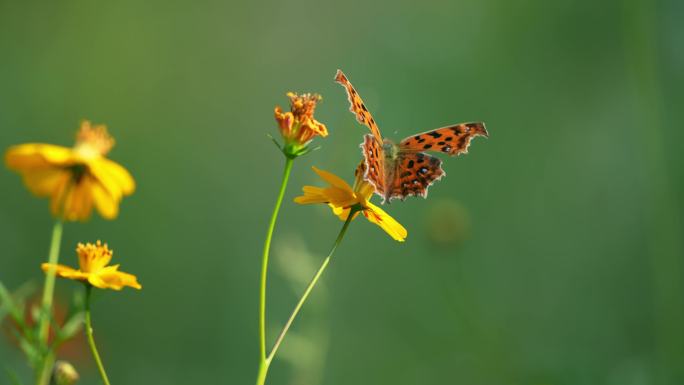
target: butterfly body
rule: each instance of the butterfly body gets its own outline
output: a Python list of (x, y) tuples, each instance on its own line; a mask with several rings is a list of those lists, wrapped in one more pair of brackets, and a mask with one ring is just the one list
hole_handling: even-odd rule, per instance
[(442, 152), (451, 156), (467, 153), (468, 147), (472, 138), (478, 136), (489, 136), (484, 123), (478, 122), (457, 124), (417, 134), (406, 138), (397, 144), (381, 136), (378, 126), (356, 91), (343, 73), (338, 70), (335, 80), (345, 87), (351, 105), (350, 109), (356, 116), (358, 121), (364, 124), (370, 129), (371, 133), (364, 136), (364, 141), (361, 145), (364, 160), (362, 167), (363, 177), (374, 186), (375, 192), (383, 198), (383, 203), (396, 199), (403, 200), (410, 196), (419, 196), (426, 197), (429, 186), (446, 175), (441, 166), (441, 160), (425, 152), (430, 151)]
[(399, 153), (399, 146), (390, 140), (385, 138), (383, 141), (383, 145), (382, 146), (384, 155), (387, 162), (395, 161), (398, 157)]

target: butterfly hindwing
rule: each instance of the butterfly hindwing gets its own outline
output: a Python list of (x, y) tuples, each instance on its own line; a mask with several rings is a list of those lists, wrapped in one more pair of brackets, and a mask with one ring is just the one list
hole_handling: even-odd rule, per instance
[(377, 142), (373, 135), (367, 134), (364, 137), (364, 141), (361, 145), (364, 161), (364, 179), (373, 185), (377, 194), (381, 196), (384, 196), (386, 192), (385, 177), (385, 165), (384, 152), (381, 144)]
[(477, 136), (483, 136), (488, 137), (488, 133), (485, 127), (484, 123), (478, 122), (472, 123), (463, 123), (445, 127), (411, 136), (406, 138), (400, 142), (400, 148), (404, 151), (435, 151), (445, 153), (452, 156), (467, 153), (471, 139)]
[(389, 199), (397, 198), (403, 200), (411, 196), (416, 196), (427, 197), (428, 189), (433, 183), (446, 175), (441, 166), (441, 160), (428, 154), (420, 152), (401, 152), (397, 158), (395, 168)]
[(338, 70), (334, 79), (345, 88), (350, 104), (350, 111), (354, 113), (358, 121), (368, 127), (375, 138), (380, 143), (382, 143), (382, 138), (378, 126), (363, 102), (363, 101), (352, 85), (342, 71)]

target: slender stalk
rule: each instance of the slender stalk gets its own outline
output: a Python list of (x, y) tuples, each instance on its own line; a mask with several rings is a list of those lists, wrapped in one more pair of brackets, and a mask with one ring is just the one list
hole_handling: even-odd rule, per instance
[(260, 374), (265, 364), (266, 356), (266, 298), (267, 276), (270, 247), (273, 233), (278, 215), (284, 196), (294, 160), (293, 158), (287, 157), (284, 169), (280, 188), (269, 224), (264, 245), (262, 259), (262, 265), (260, 281), (259, 308), (259, 341), (260, 357), (259, 372)]
[(90, 300), (91, 298), (92, 286), (86, 283), (85, 315), (85, 331), (87, 338), (92, 354), (95, 360), (102, 379), (105, 385), (110, 385), (109, 380), (103, 365), (96, 346), (93, 335), (93, 331), (91, 323)]
[(286, 323), (277, 337), (273, 347), (268, 355), (262, 362), (259, 369), (257, 381), (256, 385), (264, 385), (269, 368), (285, 336), (289, 330), (294, 320), (303, 306), (311, 292), (319, 280), (321, 276), (327, 267), (334, 253), (341, 242), (354, 216), (358, 210), (353, 207), (348, 217), (338, 235), (329, 253), (320, 266), (309, 283)]
[(58, 219), (53, 226), (48, 258), (48, 262), (51, 266), (46, 273), (41, 302), (41, 310), (39, 318), (38, 342), (46, 351), (37, 375), (37, 385), (48, 385), (55, 357), (53, 352), (48, 348), (49, 328), (49, 324), (54, 292), (56, 272), (55, 266), (59, 260), (59, 254), (63, 228), (62, 221)]
[(53, 367), (55, 362), (55, 358), (54, 351), (49, 349), (43, 358), (41, 372), (40, 370), (39, 376), (37, 382), (38, 385), (47, 385), (50, 383), (50, 379), (53, 371)]
[(43, 344), (47, 345), (49, 325), (49, 315), (52, 305), (55, 282), (56, 270), (54, 265), (58, 263), (59, 257), (59, 252), (62, 235), (62, 224), (61, 220), (57, 220), (53, 227), (49, 252), (48, 263), (52, 266), (48, 270), (45, 277), (45, 282), (42, 297), (42, 311), (39, 330), (39, 337)]

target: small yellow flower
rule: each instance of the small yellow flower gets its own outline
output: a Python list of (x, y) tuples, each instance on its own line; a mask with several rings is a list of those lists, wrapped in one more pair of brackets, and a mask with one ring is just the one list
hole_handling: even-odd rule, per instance
[(83, 121), (76, 137), (76, 145), (72, 148), (48, 144), (32, 143), (17, 145), (8, 149), (5, 155), (6, 165), (11, 169), (20, 173), (27, 188), (37, 196), (49, 197), (51, 211), (55, 216), (72, 221), (89, 219), (94, 204), (102, 217), (113, 220), (118, 214), (119, 204), (123, 196), (131, 195), (135, 189), (135, 183), (132, 177), (124, 167), (105, 157), (115, 143), (104, 125), (91, 126), (90, 121)]
[(142, 288), (134, 275), (118, 271), (119, 265), (115, 265), (107, 266), (112, 257), (113, 251), (109, 249), (107, 245), (97, 241), (96, 244), (87, 243), (86, 245), (79, 243), (76, 249), (79, 260), (79, 270), (64, 265), (44, 263), (41, 266), (42, 270), (46, 272), (53, 268), (55, 269), (57, 276), (69, 279), (82, 281), (101, 289), (108, 289), (121, 290), (125, 285), (137, 289)]
[(328, 134), (326, 126), (314, 119), (314, 112), (316, 105), (322, 98), (320, 95), (307, 93), (299, 95), (289, 91), (287, 95), (290, 99), (290, 112), (283, 113), (280, 106), (275, 106), (275, 118), (278, 123), (281, 134), (285, 141), (285, 150), (291, 150), (290, 153), (295, 154), (304, 147), (316, 136), (326, 137)]
[[(353, 188), (336, 175), (313, 167), (314, 171), (324, 180), (329, 183), (329, 187), (325, 188), (310, 186), (303, 186), (304, 195), (295, 198), (295, 203), (304, 204), (327, 203), (335, 214), (343, 221), (347, 220), (352, 208), (359, 210), (371, 222), (379, 226), (395, 240), (403, 242), (407, 236), (407, 230), (399, 223), (382, 209), (370, 202), (375, 189), (361, 177), (362, 173), (357, 172), (357, 177)], [(354, 216), (359, 213), (355, 211)]]

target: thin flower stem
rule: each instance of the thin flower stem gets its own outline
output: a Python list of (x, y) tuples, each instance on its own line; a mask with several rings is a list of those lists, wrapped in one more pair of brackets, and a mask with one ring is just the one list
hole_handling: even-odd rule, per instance
[(38, 342), (46, 351), (45, 355), (42, 360), (40, 368), (37, 374), (37, 385), (48, 385), (54, 362), (54, 353), (48, 348), (49, 328), (50, 313), (52, 306), (54, 292), (56, 272), (55, 266), (59, 260), (59, 255), (63, 226), (62, 221), (58, 219), (53, 226), (51, 241), (49, 249), (48, 262), (51, 266), (46, 273), (41, 303), (41, 312), (39, 317)]
[(260, 283), (259, 306), (259, 337), (260, 357), (259, 372), (260, 374), (265, 364), (266, 356), (266, 298), (267, 276), (270, 247), (273, 233), (278, 215), (284, 196), (294, 160), (293, 158), (287, 157), (283, 173), (280, 189), (270, 221), (264, 244), (262, 259), (262, 265)]
[(269, 367), (277, 352), (284, 338), (296, 317), (323, 273), (327, 267), (332, 257), (343, 238), (358, 209), (352, 208), (329, 253), (309, 283), (304, 292), (278, 336), (271, 351), (265, 360), (263, 365), (260, 369), (257, 381), (257, 385), (264, 385)]
[(54, 350), (49, 350), (43, 358), (41, 371), (40, 371), (37, 383), (39, 385), (49, 385), (52, 373), (55, 360)]
[(47, 345), (49, 325), (49, 313), (52, 306), (53, 296), (55, 284), (56, 270), (55, 266), (58, 262), (59, 258), (59, 252), (62, 235), (62, 224), (61, 220), (57, 220), (53, 227), (48, 260), (50, 267), (47, 272), (42, 297), (42, 312), (39, 331), (39, 337), (43, 344)]
[(96, 346), (93, 335), (93, 331), (91, 323), (90, 301), (91, 297), (92, 287), (90, 284), (86, 284), (85, 314), (85, 331), (90, 348), (100, 373), (102, 379), (105, 385), (110, 385), (109, 380), (103, 365)]

